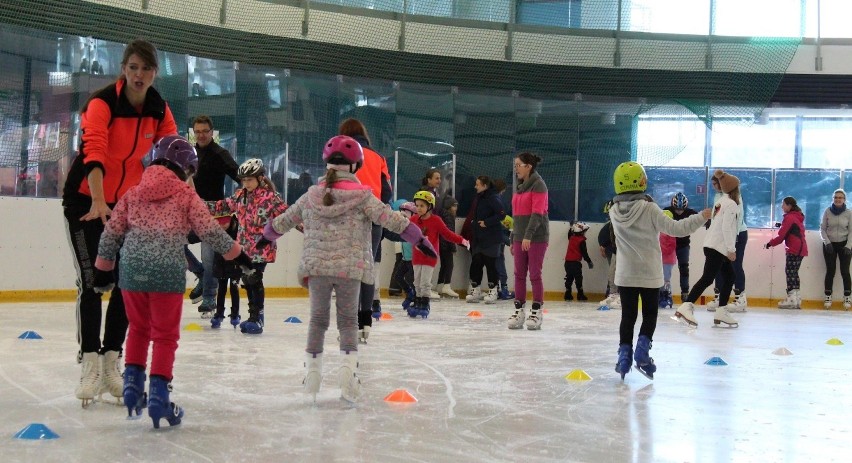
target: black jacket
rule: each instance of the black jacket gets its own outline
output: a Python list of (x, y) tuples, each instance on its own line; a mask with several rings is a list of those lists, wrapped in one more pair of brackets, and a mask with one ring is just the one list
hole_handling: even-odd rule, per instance
[[(683, 211), (680, 215), (676, 212), (674, 207), (668, 207), (664, 209), (671, 212), (674, 220), (681, 220), (693, 215), (697, 214), (697, 211), (689, 208), (683, 209)], [(680, 249), (690, 245), (690, 236), (688, 235), (684, 237), (676, 237), (676, 249)]]
[[(471, 245), (471, 254), (481, 253), (491, 257), (497, 257), (500, 249), (503, 245), (503, 228), (502, 221), (506, 215), (501, 201), (492, 187), (482, 192), (477, 194), (476, 208), (472, 217), (471, 230), (472, 234)], [(484, 221), (485, 227), (480, 226), (479, 221)]]
[(197, 194), (205, 201), (216, 201), (224, 199), (224, 184), (226, 175), (239, 183), (237, 175), (238, 165), (228, 151), (212, 141), (204, 149), (196, 145), (199, 161), (199, 168), (193, 179)]

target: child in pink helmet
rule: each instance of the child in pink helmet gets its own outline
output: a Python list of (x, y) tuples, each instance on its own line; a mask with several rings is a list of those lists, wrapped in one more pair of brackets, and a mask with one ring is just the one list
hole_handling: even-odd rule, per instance
[(423, 236), (419, 228), (373, 195), (370, 187), (362, 184), (355, 175), (363, 162), (363, 152), (359, 142), (347, 136), (339, 135), (332, 138), (325, 144), (322, 157), (328, 172), (284, 213), (268, 223), (264, 231), (264, 238), (257, 246), (262, 248), (291, 229), (301, 225), (304, 233), (304, 247), (298, 270), (299, 279), (309, 290), (311, 313), (307, 339), (304, 388), (315, 400), (321, 384), (324, 339), (330, 320), (332, 289), (336, 294), (336, 314), (342, 364), (338, 374), (342, 398), (353, 403), (360, 395), (360, 381), (357, 376), (358, 320), (360, 283), (374, 284), (371, 226), (376, 223), (397, 234), (425, 253), (436, 256), (434, 248)]

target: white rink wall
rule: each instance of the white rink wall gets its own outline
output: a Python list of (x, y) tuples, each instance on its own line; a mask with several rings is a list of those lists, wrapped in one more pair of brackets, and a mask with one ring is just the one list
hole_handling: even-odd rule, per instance
[[(74, 290), (76, 276), (59, 199), (0, 197), (0, 215), (4, 220), (0, 232), (0, 263), (2, 270), (0, 281), (0, 302), (4, 291)], [(774, 234), (774, 230), (751, 229), (745, 259), (747, 295), (751, 298), (782, 299), (785, 293), (784, 258), (783, 245), (764, 251), (763, 246)], [(294, 231), (279, 239), (278, 261), (268, 266), (265, 279), (267, 288), (295, 288), (299, 287), (296, 276), (297, 263), (301, 253), (302, 235)], [(545, 290), (561, 294), (564, 290), (564, 272), (563, 261), (567, 243), (567, 222), (551, 222), (551, 239), (545, 262), (544, 278)], [(822, 300), (825, 263), (822, 256), (818, 231), (807, 231), (810, 255), (804, 259), (800, 272), (803, 299)], [(603, 293), (606, 285), (606, 261), (598, 253), (597, 234), (602, 224), (592, 224), (587, 234), (589, 238), (589, 252), (595, 265), (591, 271), (583, 264), (585, 291), (591, 293)], [(694, 234), (691, 255), (691, 283), (700, 276), (704, 261), (702, 247), (704, 228)], [(469, 254), (462, 249), (456, 254), (453, 287), (457, 289), (466, 288)], [(395, 256), (393, 243), (384, 240), (380, 282), (382, 288), (387, 288)], [(510, 277), (510, 287), (514, 286), (512, 278), (513, 267), (511, 256), (507, 253), (507, 267)], [(675, 294), (679, 293), (678, 274), (676, 266), (672, 278)], [(834, 294), (843, 294), (839, 274), (835, 279)], [(198, 245), (193, 245), (193, 250), (200, 256)], [(194, 284), (194, 277), (187, 284)]]

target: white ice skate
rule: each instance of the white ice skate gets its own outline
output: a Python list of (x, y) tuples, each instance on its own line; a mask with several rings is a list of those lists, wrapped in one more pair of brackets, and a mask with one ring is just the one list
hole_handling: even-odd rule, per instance
[(719, 292), (714, 290), (714, 297), (708, 302), (706, 307), (707, 311), (712, 312), (713, 312), (718, 308), (719, 304), (719, 299), (720, 297)]
[(675, 313), (672, 317), (672, 319), (685, 323), (691, 327), (698, 327), (697, 321), (694, 315), (694, 304), (690, 302), (683, 302), (678, 308)]
[(832, 304), (832, 294), (828, 294), (824, 296), (824, 308), (825, 310), (829, 310), (831, 308)]
[(730, 328), (737, 328), (738, 324), (737, 320), (730, 315), (727, 310), (727, 306), (718, 308), (714, 315), (714, 326), (717, 326), (723, 324)]
[(473, 287), (469, 293), (466, 297), (466, 303), (478, 303), (483, 301), (484, 297), (482, 293), (481, 289), (478, 285), (477, 287)]
[(430, 292), (429, 299), (434, 300), (440, 300), (441, 298), (441, 294), (432, 289), (430, 289)]
[(367, 325), (366, 324), (363, 328), (358, 331), (358, 337), (359, 343), (363, 344), (367, 344), (367, 340), (369, 337), (371, 329), (371, 326)]
[(117, 405), (122, 405), (124, 383), (121, 371), (121, 357), (119, 351), (108, 351), (99, 357), (101, 372), (100, 370), (101, 383), (98, 394), (101, 401), (103, 393), (108, 393), (114, 397)]
[(529, 314), (526, 320), (526, 326), (528, 330), (540, 330), (543, 319), (543, 312), (540, 303), (534, 302), (531, 309)]
[(797, 303), (796, 296), (796, 290), (791, 290), (787, 292), (787, 297), (783, 300), (778, 303), (778, 309), (798, 309), (799, 307)]
[(449, 284), (439, 285), (438, 293), (443, 297), (454, 298), (459, 298), (459, 294), (455, 292)]
[(494, 304), (498, 299), (498, 289), (495, 287), (489, 289), (487, 294), (484, 296), (483, 301), (486, 304)]
[(338, 380), (341, 391), (341, 399), (351, 403), (355, 403), (361, 394), (361, 385), (360, 380), (357, 376), (358, 362), (358, 356), (357, 352), (341, 352), (342, 357), (342, 364), (338, 373)]
[(322, 353), (314, 354), (306, 353), (306, 360), (304, 365), (306, 369), (306, 375), (303, 381), (304, 391), (307, 393), (312, 395), (314, 402), (316, 402), (316, 396), (320, 389), (322, 380)]
[(852, 309), (852, 295), (846, 295), (843, 300), (843, 304), (844, 310), (850, 310), (851, 307)]
[(620, 296), (617, 292), (616, 294), (610, 296), (611, 300), (609, 306), (610, 310), (621, 310), (622, 306)]
[(730, 313), (742, 313), (747, 311), (747, 299), (744, 291), (739, 294), (735, 296), (734, 302), (728, 304), (727, 308)]
[(522, 329), (526, 318), (526, 312), (525, 314), (524, 304), (517, 301), (515, 301), (515, 310), (508, 320), (508, 329)]
[(96, 352), (83, 353), (81, 365), (81, 375), (79, 384), (75, 391), (76, 397), (82, 400), (82, 407), (87, 408), (93, 401), (101, 386), (99, 354)]

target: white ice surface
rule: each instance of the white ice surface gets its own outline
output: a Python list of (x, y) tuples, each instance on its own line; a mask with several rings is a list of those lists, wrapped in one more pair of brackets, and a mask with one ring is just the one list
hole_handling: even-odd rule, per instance
[[(183, 331), (176, 359), (173, 398), (187, 413), (181, 426), (154, 431), (150, 419), (126, 420), (126, 408), (98, 402), (83, 410), (73, 391), (79, 378), (73, 303), (0, 304), (0, 460), (4, 462), (94, 461), (215, 462), (610, 462), (805, 462), (850, 461), (852, 450), (852, 312), (755, 310), (733, 315), (741, 321), (738, 329), (712, 328), (712, 314), (696, 308), (700, 326), (693, 331), (669, 319), (672, 311), (661, 311), (652, 353), (659, 368), (653, 382), (633, 370), (623, 383), (615, 370), (620, 311), (597, 311), (594, 304), (547, 302), (542, 331), (507, 330), (510, 302), (490, 306), (453, 301), (435, 302), (429, 320), (410, 320), (398, 307), (399, 299), (386, 299), (383, 306), (395, 319), (376, 323), (368, 344), (360, 347), (363, 398), (353, 408), (340, 401), (335, 374), (340, 359), (333, 320), (326, 339), (325, 377), (315, 405), (301, 390), (308, 315), (307, 299), (269, 299), (266, 308), (267, 327), (262, 335), (250, 337), (228, 327), (214, 332), (187, 302), (181, 326), (195, 322), (205, 327), (201, 332)], [(61, 438), (39, 441), (14, 439), (12, 435), (31, 423), (44, 423)], [(411, 405), (388, 404), (382, 398), (399, 387), (407, 390), (419, 400)], [(567, 381), (564, 375), (581, 368), (594, 379), (585, 382)], [(25, 330), (37, 331), (44, 340), (16, 339)], [(714, 355), (723, 358), (729, 366), (708, 366), (703, 363)], [(839, 346), (826, 345), (828, 339), (837, 337), (847, 344)], [(792, 356), (773, 355), (780, 346), (791, 350)], [(467, 318), (469, 310), (481, 310), (483, 318)], [(290, 315), (302, 319), (302, 324), (283, 323)]]

